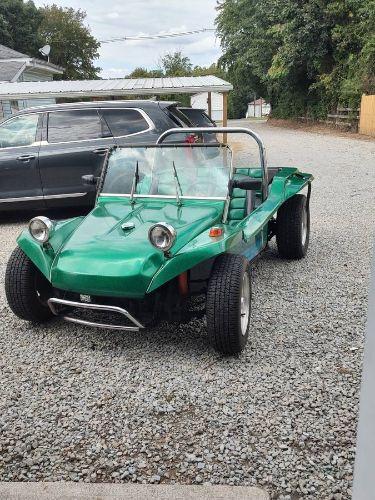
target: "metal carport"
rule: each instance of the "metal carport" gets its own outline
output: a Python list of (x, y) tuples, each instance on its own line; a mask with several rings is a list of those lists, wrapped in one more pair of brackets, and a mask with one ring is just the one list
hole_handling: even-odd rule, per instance
[(191, 94), (202, 92), (208, 92), (208, 109), (210, 115), (211, 92), (218, 92), (223, 94), (223, 126), (227, 126), (228, 92), (234, 88), (230, 83), (212, 75), (211, 76), (150, 78), (94, 80), (65, 80), (33, 82), (18, 82), (14, 83), (4, 82), (0, 83), (0, 100), (11, 100), (53, 98), (61, 99), (68, 98), (113, 98), (121, 96), (142, 95), (154, 96), (172, 94)]

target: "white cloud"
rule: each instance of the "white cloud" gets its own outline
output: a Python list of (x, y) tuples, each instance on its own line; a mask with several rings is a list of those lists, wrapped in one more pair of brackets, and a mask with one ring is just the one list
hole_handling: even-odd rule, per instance
[(116, 19), (120, 17), (120, 15), (116, 12), (111, 12), (107, 14), (107, 18), (110, 19)]
[[(87, 22), (96, 38), (103, 40), (124, 36), (135, 36), (160, 33), (171, 33), (203, 28), (213, 28), (216, 14), (216, 0), (190, 0), (186, 2), (179, 0), (129, 0), (122, 2), (115, 0), (62, 0), (33, 0), (37, 6), (55, 3), (59, 5), (82, 9), (87, 12)], [(100, 58), (94, 63), (102, 68), (102, 76), (109, 77), (122, 76), (132, 71), (135, 67), (144, 66), (150, 69), (157, 67), (159, 58), (167, 52), (180, 50), (191, 59), (193, 65), (209, 65), (217, 60), (221, 53), (219, 44), (215, 39), (215, 33), (206, 33), (176, 38), (153, 40), (129, 41), (103, 44), (99, 50)]]
[(108, 68), (104, 70), (102, 70), (100, 76), (103, 78), (122, 78), (126, 75), (130, 73), (132, 71), (128, 68), (123, 67), (121, 68)]

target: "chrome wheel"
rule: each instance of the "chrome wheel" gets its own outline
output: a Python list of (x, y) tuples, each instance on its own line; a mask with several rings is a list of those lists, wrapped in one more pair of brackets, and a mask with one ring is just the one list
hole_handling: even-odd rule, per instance
[(302, 245), (304, 247), (306, 243), (308, 231), (308, 218), (307, 209), (305, 208), (302, 213), (302, 229), (301, 233)]
[(242, 335), (246, 335), (247, 330), (249, 321), (250, 311), (250, 287), (249, 276), (246, 271), (243, 275), (241, 291), (241, 331)]

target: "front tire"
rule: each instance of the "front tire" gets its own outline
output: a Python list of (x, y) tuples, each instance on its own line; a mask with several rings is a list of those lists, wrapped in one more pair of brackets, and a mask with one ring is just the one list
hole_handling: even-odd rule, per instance
[(251, 282), (249, 261), (241, 255), (223, 254), (215, 260), (208, 286), (206, 300), (206, 307), (207, 329), (211, 345), (219, 352), (224, 355), (232, 355), (240, 353), (244, 348), (247, 342), (249, 334), (251, 305)]
[(310, 214), (306, 196), (298, 194), (285, 201), (279, 209), (277, 214), (276, 231), (276, 240), (279, 254), (282, 258), (291, 259), (300, 259), (305, 256), (309, 245), (310, 227)]
[(44, 322), (53, 317), (53, 315), (47, 304), (47, 300), (51, 295), (51, 285), (48, 281), (21, 249), (22, 248), (18, 247), (12, 253), (7, 265), (5, 277), (5, 289), (7, 301), (13, 313), (23, 320), (39, 323)]

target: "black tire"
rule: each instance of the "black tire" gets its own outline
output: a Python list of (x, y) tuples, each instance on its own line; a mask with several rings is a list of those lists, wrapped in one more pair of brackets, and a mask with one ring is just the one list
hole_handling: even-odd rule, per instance
[[(248, 340), (250, 324), (251, 300), (251, 281), (249, 261), (241, 255), (223, 254), (216, 259), (209, 279), (206, 300), (206, 307), (207, 329), (211, 345), (219, 352), (224, 355), (233, 355), (241, 352), (244, 348)], [(241, 327), (241, 295), (243, 282), (248, 285), (248, 309), (247, 325)]]
[(310, 227), (310, 215), (306, 195), (297, 194), (287, 200), (279, 209), (277, 213), (276, 234), (276, 238), (279, 255), (283, 258), (290, 259), (300, 259), (305, 256), (309, 245)]
[(20, 248), (18, 246), (12, 253), (7, 265), (5, 277), (5, 290), (8, 303), (15, 315), (22, 319), (38, 323), (44, 322), (53, 317), (53, 315), (47, 304), (47, 300), (51, 295), (51, 286), (49, 282)]

